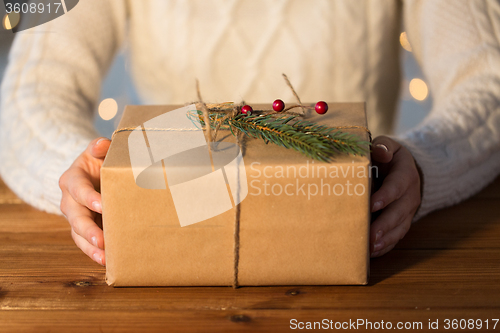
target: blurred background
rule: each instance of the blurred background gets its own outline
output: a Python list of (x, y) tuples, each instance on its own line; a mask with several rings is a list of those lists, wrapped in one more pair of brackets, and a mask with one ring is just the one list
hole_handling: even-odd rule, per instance
[[(402, 133), (416, 125), (429, 113), (432, 103), (432, 98), (428, 91), (427, 85), (419, 67), (413, 56), (411, 46), (408, 41), (403, 26), (400, 36), (400, 45), (402, 49), (401, 65), (403, 72), (398, 107), (399, 108), (396, 134)], [(110, 137), (117, 125), (125, 105), (130, 104), (142, 104), (135, 89), (127, 67), (127, 58), (125, 52), (121, 51), (117, 56), (110, 70), (107, 74), (101, 90), (100, 102), (95, 111), (95, 124), (97, 129), (103, 136)], [(2, 2), (0, 9), (2, 16), (2, 26), (0, 33), (0, 78), (3, 78), (4, 71), (8, 61), (8, 54), (15, 35), (11, 30), (18, 22), (8, 18)]]

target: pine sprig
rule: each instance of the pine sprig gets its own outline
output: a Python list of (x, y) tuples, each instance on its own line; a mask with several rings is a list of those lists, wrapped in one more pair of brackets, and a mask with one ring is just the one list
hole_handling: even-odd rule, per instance
[(249, 116), (239, 115), (230, 120), (230, 124), (244, 133), (252, 137), (264, 139), (267, 142), (272, 142), (278, 145), (296, 150), (307, 156), (318, 160), (327, 162), (340, 153), (350, 153), (356, 155), (362, 155), (366, 153), (366, 143), (360, 140), (354, 135), (309, 122), (301, 121), (296, 121), (297, 116), (283, 116), (275, 118), (271, 115), (259, 116)]
[(330, 142), (339, 152), (348, 153), (355, 155), (362, 155), (366, 154), (370, 145), (370, 142), (360, 140), (358, 136), (342, 131), (338, 129), (316, 124), (309, 121), (301, 120), (303, 121), (297, 121), (294, 125), (297, 129), (304, 132), (308, 132), (312, 135), (318, 136)]
[[(266, 143), (270, 142), (283, 147), (296, 150), (309, 157), (320, 161), (329, 162), (336, 156), (342, 153), (347, 153), (355, 155), (364, 155), (368, 152), (369, 142), (360, 140), (358, 136), (325, 126), (316, 124), (312, 122), (303, 120), (298, 120), (296, 116), (277, 116), (274, 114), (257, 114), (248, 116), (243, 114), (239, 114), (234, 117), (226, 118), (220, 128), (229, 129), (234, 136), (237, 129), (250, 137), (263, 139)], [(211, 112), (209, 115), (211, 127), (214, 128), (221, 122), (224, 116), (224, 113)], [(198, 113), (189, 116), (197, 116), (201, 124), (205, 125), (202, 117)]]
[(330, 145), (321, 138), (313, 136), (297, 130), (291, 125), (286, 122), (288, 119), (279, 118), (274, 119), (270, 116), (249, 116), (239, 115), (229, 121), (229, 125), (236, 128), (245, 134), (251, 137), (264, 139), (266, 143), (271, 142), (277, 145), (296, 150), (307, 156), (318, 160), (327, 162), (336, 153), (332, 145)]

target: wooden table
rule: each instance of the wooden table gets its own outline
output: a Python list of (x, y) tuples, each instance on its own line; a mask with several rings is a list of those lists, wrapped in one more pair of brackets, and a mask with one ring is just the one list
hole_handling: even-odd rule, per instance
[[(488, 319), (489, 330), (493, 331), (494, 319), (500, 319), (500, 177), (492, 185), (471, 199), (454, 207), (436, 212), (413, 225), (409, 233), (391, 253), (371, 261), (371, 277), (369, 286), (245, 287), (235, 290), (229, 287), (199, 288), (110, 288), (104, 282), (105, 270), (86, 257), (73, 243), (68, 225), (64, 218), (40, 212), (30, 207), (17, 198), (0, 182), (0, 324), (0, 332), (47, 331), (117, 332), (126, 331), (139, 332), (145, 329), (162, 332), (175, 330), (190, 331), (290, 331), (291, 319), (306, 323), (325, 319), (340, 323), (365, 319), (365, 326), (360, 325), (359, 329), (366, 329), (366, 321), (386, 327), (388, 320), (395, 328), (398, 322), (422, 322), (423, 331), (427, 330), (429, 321), (438, 320), (440, 331), (445, 331), (446, 319), (481, 319), (484, 331)], [(500, 322), (494, 330), (500, 332)]]

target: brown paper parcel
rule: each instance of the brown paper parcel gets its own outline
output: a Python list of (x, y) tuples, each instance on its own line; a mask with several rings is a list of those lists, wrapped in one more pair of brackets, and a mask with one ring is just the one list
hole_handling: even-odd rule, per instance
[[(371, 170), (369, 155), (364, 157), (341, 154), (331, 163), (314, 161), (293, 150), (266, 143), (259, 139), (245, 139), (242, 151), (229, 149), (231, 158), (219, 161), (215, 154), (207, 171), (206, 163), (190, 159), (183, 151), (182, 139), (168, 140), (173, 132), (178, 139), (195, 135), (196, 131), (180, 130), (185, 124), (165, 123), (163, 128), (152, 128), (150, 120), (169, 113), (181, 106), (127, 106), (118, 128), (139, 128), (116, 133), (101, 170), (101, 184), (106, 261), (106, 281), (111, 286), (233, 286), (236, 268), (238, 285), (326, 285), (367, 284), (369, 273), (369, 232), (370, 222), (369, 203)], [(329, 103), (330, 109), (326, 115), (311, 115), (308, 120), (333, 127), (366, 126), (365, 103)], [(221, 142), (235, 142), (229, 131), (220, 131), (217, 140)], [(143, 170), (132, 166), (140, 158), (149, 160), (150, 167)], [(198, 214), (209, 216), (214, 206), (217, 214), (200, 222), (188, 218)], [(202, 184), (197, 188), (196, 180), (214, 175), (213, 185)], [(363, 140), (368, 141), (368, 133), (361, 129), (349, 129)], [(168, 149), (178, 153), (164, 159), (157, 150)], [(143, 146), (131, 153), (129, 142), (142, 142)], [(235, 219), (239, 219), (239, 240), (235, 240)], [(237, 167), (232, 172), (223, 166), (237, 161)], [(234, 186), (234, 173), (238, 174), (238, 184)], [(198, 151), (201, 156), (206, 156), (208, 149)], [(239, 217), (234, 207), (239, 200)], [(226, 181), (215, 180), (222, 173)]]

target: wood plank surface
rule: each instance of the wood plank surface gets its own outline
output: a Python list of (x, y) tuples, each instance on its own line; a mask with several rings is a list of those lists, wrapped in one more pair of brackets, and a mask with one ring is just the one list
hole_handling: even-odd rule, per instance
[[(135, 311), (91, 311), (83, 312), (57, 310), (53, 311), (35, 311), (15, 312), (11, 315), (0, 313), (0, 320), (5, 331), (26, 332), (52, 332), (56, 331), (93, 332), (120, 332), (125, 331), (142, 332), (270, 332), (291, 331), (290, 324), (292, 319), (302, 322), (316, 322), (320, 324), (324, 320), (349, 324), (349, 320), (354, 321), (363, 320), (363, 324), (358, 327), (358, 331), (383, 331), (374, 327), (375, 323), (390, 322), (393, 330), (397, 327), (398, 323), (409, 324), (408, 332), (427, 332), (430, 321), (438, 320), (439, 330), (431, 331), (470, 331), (466, 329), (455, 330), (445, 329), (446, 325), (445, 319), (475, 318), (482, 321), (482, 330), (487, 331), (499, 331), (500, 322), (493, 328), (494, 323), (491, 319), (492, 314), (498, 316), (498, 312), (480, 309), (462, 310), (433, 310), (425, 308), (424, 309), (380, 310), (365, 310), (357, 319), (352, 310), (278, 310), (270, 309), (237, 311), (233, 310), (223, 311), (214, 310), (194, 311), (151, 311), (146, 314)], [(489, 330), (486, 330), (486, 319), (489, 319)], [(371, 323), (371, 329), (367, 322)]]
[[(492, 320), (500, 317), (500, 177), (482, 192), (461, 204), (434, 213), (414, 224), (406, 237), (387, 255), (371, 260), (371, 277), (369, 286), (242, 287), (236, 290), (228, 287), (198, 288), (110, 288), (104, 282), (105, 270), (85, 256), (73, 243), (68, 224), (64, 218), (35, 210), (22, 202), (0, 182), (0, 332), (89, 331), (94, 332), (186, 331), (203, 332), (260, 331), (273, 332), (290, 330), (290, 320), (294, 318), (303, 322), (327, 319), (340, 322), (361, 319), (377, 322), (422, 322), (422, 331), (428, 331), (428, 321), (439, 320), (439, 331), (446, 331), (444, 319), (474, 319), (489, 320), (491, 330)], [(368, 330), (362, 325), (359, 330)], [(500, 332), (500, 324), (495, 328)]]

